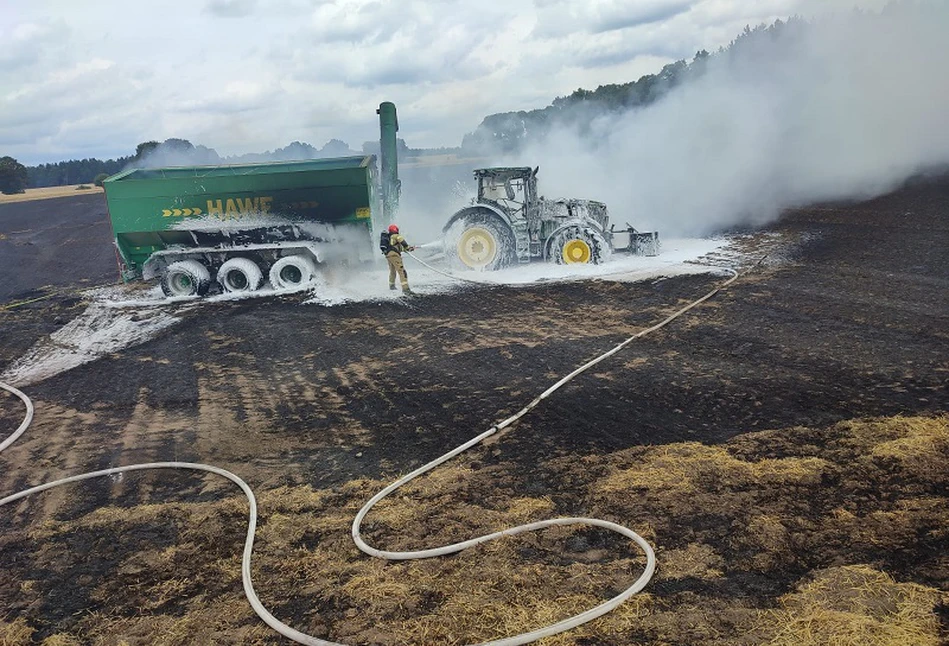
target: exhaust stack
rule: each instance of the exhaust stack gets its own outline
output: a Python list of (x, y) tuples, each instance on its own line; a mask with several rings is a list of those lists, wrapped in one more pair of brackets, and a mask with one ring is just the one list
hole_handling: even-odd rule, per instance
[(398, 124), (396, 108), (392, 102), (382, 102), (377, 111), (380, 123), (381, 190), (384, 222), (388, 224), (395, 220), (398, 209), (401, 190), (401, 183), (398, 176), (397, 141)]

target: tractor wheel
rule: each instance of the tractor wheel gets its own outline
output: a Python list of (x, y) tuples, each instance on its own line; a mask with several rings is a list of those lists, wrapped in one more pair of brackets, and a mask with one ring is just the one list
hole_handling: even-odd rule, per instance
[(609, 258), (610, 250), (608, 242), (599, 232), (592, 228), (576, 226), (561, 231), (552, 241), (549, 251), (549, 257), (553, 257), (557, 264), (601, 264)]
[(210, 284), (210, 274), (207, 268), (200, 262), (196, 260), (184, 260), (172, 263), (165, 270), (161, 278), (161, 287), (164, 294), (169, 297), (198, 296), (205, 294)]
[(236, 257), (228, 260), (221, 266), (217, 273), (217, 280), (225, 292), (253, 292), (260, 288), (263, 281), (263, 275), (257, 264), (248, 258)]
[(279, 259), (270, 269), (269, 278), (271, 285), (276, 289), (293, 289), (307, 284), (314, 280), (318, 274), (316, 267), (312, 260), (307, 255), (291, 255)]
[(446, 248), (457, 267), (478, 270), (497, 270), (512, 263), (515, 255), (515, 244), (514, 235), (508, 226), (496, 217), (488, 215), (474, 214), (466, 217), (450, 229), (446, 242)]

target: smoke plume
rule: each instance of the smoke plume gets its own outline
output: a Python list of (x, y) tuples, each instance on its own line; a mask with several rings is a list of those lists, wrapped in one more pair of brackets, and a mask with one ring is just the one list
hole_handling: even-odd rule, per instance
[(942, 2), (930, 4), (899, 3), (876, 13), (855, 12), (812, 20), (795, 19), (772, 30), (754, 30), (708, 60), (706, 72), (669, 91), (662, 99), (642, 109), (592, 118), (592, 127), (581, 135), (576, 129), (561, 127), (517, 156), (498, 160), (505, 164), (540, 165), (541, 192), (549, 197), (583, 197), (607, 201), (613, 222), (661, 231), (665, 235), (702, 235), (738, 225), (766, 223), (788, 207), (827, 200), (868, 198), (891, 190), (915, 173), (949, 161), (949, 6)]

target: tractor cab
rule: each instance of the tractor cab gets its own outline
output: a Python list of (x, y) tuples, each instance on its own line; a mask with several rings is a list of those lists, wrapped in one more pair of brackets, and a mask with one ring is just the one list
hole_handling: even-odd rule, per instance
[(528, 213), (535, 205), (537, 201), (537, 181), (536, 176), (538, 168), (521, 167), (480, 168), (473, 172), (478, 182), (477, 203), (482, 204), (486, 203), (496, 205), (514, 219), (527, 219)]

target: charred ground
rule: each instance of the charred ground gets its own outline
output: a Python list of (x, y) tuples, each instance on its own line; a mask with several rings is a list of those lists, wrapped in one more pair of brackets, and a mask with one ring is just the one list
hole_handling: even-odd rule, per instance
[[(593, 514), (632, 526), (657, 546), (661, 569), (643, 597), (619, 613), (552, 643), (794, 643), (794, 617), (806, 616), (829, 629), (905, 630), (892, 636), (934, 644), (947, 634), (943, 590), (949, 588), (947, 479), (949, 451), (949, 179), (916, 182), (888, 196), (860, 204), (825, 205), (786, 213), (771, 232), (795, 243), (790, 254), (758, 268), (696, 312), (583, 375), (497, 440), (425, 480), (370, 519), (369, 536), (405, 548), (467, 538), (476, 532), (555, 515)], [(277, 615), (302, 630), (353, 643), (459, 643), (502, 636), (591, 605), (630, 579), (629, 550), (595, 532), (551, 533), (420, 565), (383, 564), (361, 557), (347, 540), (352, 513), (383, 481), (429, 460), (520, 408), (560, 376), (711, 289), (721, 279), (708, 275), (635, 283), (598, 281), (511, 288), (476, 288), (395, 303), (363, 303), (325, 308), (287, 298), (202, 305), (159, 337), (29, 387), (38, 415), (28, 434), (1, 456), (0, 491), (9, 492), (74, 472), (142, 461), (183, 460), (213, 463), (241, 474), (262, 496), (257, 586)], [(239, 558), (244, 506), (222, 483), (188, 475), (150, 474), (84, 484), (2, 511), (0, 549), (6, 572), (0, 587), (8, 635), (59, 636), (89, 643), (154, 643), (159, 632), (167, 642), (280, 643), (255, 618), (239, 592)], [(68, 272), (51, 270), (47, 254), (17, 257), (31, 278), (4, 288), (9, 301), (56, 294), (0, 312), (0, 369), (84, 308), (72, 276), (107, 277), (113, 257), (103, 253)], [(69, 213), (78, 231), (97, 226), (100, 205), (87, 196), (33, 203), (35, 222)], [(0, 205), (0, 258), (7, 259), (26, 216)], [(9, 397), (0, 410), (4, 428), (16, 428), (21, 410)], [(40, 227), (54, 244), (76, 244), (53, 227)], [(815, 598), (842, 616), (814, 619)], [(478, 586), (503, 591), (496, 600)]]

